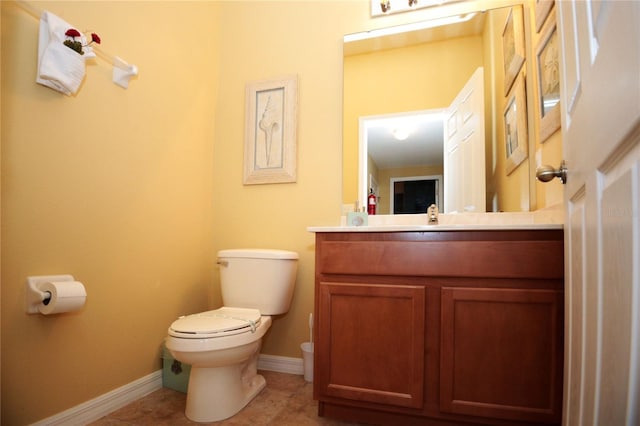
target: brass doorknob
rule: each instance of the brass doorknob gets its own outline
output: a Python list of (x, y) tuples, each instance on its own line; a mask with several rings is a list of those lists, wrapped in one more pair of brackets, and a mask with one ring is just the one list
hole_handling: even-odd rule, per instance
[(536, 173), (536, 178), (540, 181), (545, 183), (549, 182), (555, 178), (559, 178), (564, 185), (567, 181), (567, 168), (563, 159), (558, 169), (554, 169), (552, 166), (544, 165), (537, 168)]

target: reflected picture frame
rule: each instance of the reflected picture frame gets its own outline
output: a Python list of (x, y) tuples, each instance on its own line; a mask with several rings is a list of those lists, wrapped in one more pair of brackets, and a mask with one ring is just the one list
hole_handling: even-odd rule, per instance
[(507, 102), (503, 113), (504, 131), (506, 158), (505, 166), (507, 175), (509, 175), (528, 157), (528, 141), (527, 120), (526, 99), (524, 75), (520, 72), (515, 80), (512, 90), (507, 98)]
[(504, 94), (507, 95), (525, 61), (526, 56), (525, 52), (523, 20), (523, 11), (522, 6), (513, 6), (509, 11), (503, 30), (502, 35), (504, 70)]
[(559, 58), (559, 38), (556, 21), (556, 13), (554, 9), (551, 13), (542, 33), (536, 53), (536, 59), (537, 99), (536, 117), (538, 121), (538, 138), (540, 143), (544, 142), (561, 127), (560, 108), (560, 81)]
[(297, 115), (298, 87), (297, 76), (287, 76), (281, 78), (251, 82), (246, 85), (245, 140), (243, 185), (297, 182)]

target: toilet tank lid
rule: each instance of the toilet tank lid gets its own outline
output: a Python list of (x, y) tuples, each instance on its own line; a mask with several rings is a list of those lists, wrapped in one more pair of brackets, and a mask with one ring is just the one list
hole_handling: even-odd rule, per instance
[(298, 253), (292, 251), (273, 249), (226, 249), (218, 252), (218, 258), (247, 258), (270, 259), (298, 259), (299, 257)]

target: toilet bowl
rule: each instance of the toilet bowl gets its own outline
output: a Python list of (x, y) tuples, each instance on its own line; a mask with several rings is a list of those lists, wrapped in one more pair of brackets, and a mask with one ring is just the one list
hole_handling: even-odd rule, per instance
[(218, 253), (218, 263), (221, 269), (221, 284), (223, 301), (231, 300), (234, 304), (213, 310), (181, 317), (171, 324), (165, 342), (167, 348), (176, 360), (191, 365), (185, 414), (190, 420), (198, 422), (213, 422), (231, 417), (248, 404), (266, 385), (265, 378), (257, 373), (257, 363), (263, 336), (272, 324), (271, 315), (285, 313), (289, 308), (296, 276), (298, 257), (296, 253), (279, 250), (226, 250)]
[(231, 310), (237, 318), (242, 311), (238, 309), (220, 308), (222, 309), (210, 311), (185, 317), (174, 322), (169, 330), (169, 335), (166, 339), (166, 346), (176, 359), (191, 366), (185, 414), (191, 420), (198, 422), (208, 422), (221, 420), (233, 416), (258, 394), (266, 385), (265, 379), (257, 373), (257, 362), (262, 338), (271, 325), (271, 316), (260, 316), (257, 310), (259, 319), (253, 326), (243, 327), (242, 331), (235, 329), (225, 331), (210, 327), (209, 337), (203, 332), (194, 332), (189, 337), (184, 337), (185, 323), (193, 319), (198, 319), (202, 325), (208, 317), (212, 319), (211, 325), (215, 324), (217, 314), (224, 319)]

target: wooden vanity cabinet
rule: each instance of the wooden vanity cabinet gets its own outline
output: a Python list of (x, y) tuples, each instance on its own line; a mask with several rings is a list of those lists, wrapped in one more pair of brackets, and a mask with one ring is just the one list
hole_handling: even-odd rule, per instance
[(316, 234), (315, 332), (314, 396), (319, 402), (319, 415), (372, 424), (462, 425), (467, 424), (510, 425), (559, 424), (561, 420), (563, 349), (563, 230), (510, 230), (505, 231), (379, 232), (321, 232)]

